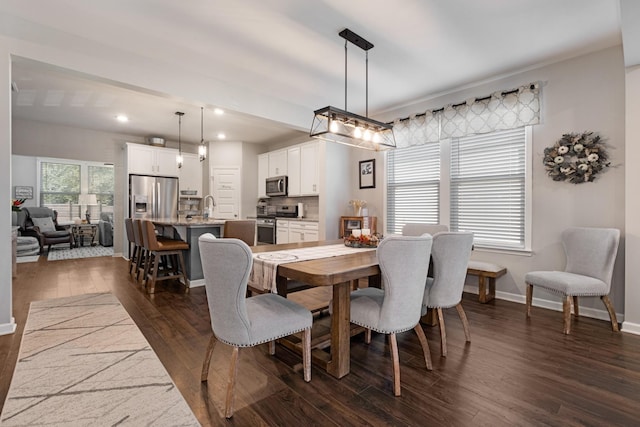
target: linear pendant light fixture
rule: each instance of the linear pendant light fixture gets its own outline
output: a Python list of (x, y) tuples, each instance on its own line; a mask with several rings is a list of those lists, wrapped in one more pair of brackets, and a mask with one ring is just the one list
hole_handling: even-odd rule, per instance
[(206, 145), (204, 144), (203, 131), (203, 107), (201, 107), (201, 139), (199, 149), (198, 148), (199, 159), (201, 162), (205, 160), (206, 159), (207, 149)]
[[(396, 147), (395, 138), (393, 132), (393, 125), (381, 122), (368, 118), (368, 52), (374, 45), (348, 29), (344, 29), (339, 34), (345, 41), (345, 105), (344, 110), (329, 106), (316, 110), (310, 132), (310, 136), (321, 139), (376, 151), (391, 149)], [(365, 116), (360, 115), (347, 111), (347, 41), (366, 51), (366, 91)]]
[(177, 157), (176, 158), (178, 168), (182, 168), (183, 164), (183, 158), (181, 150), (181, 123), (182, 117), (186, 113), (180, 112), (179, 111), (174, 114), (177, 115), (179, 119), (179, 148), (179, 152)]

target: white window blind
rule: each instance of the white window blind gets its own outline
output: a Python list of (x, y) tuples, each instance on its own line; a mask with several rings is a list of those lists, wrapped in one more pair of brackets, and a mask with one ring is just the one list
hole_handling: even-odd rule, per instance
[(525, 127), (510, 130), (453, 139), (451, 143), (451, 225), (451, 231), (472, 231), (474, 235), (474, 244), (478, 246), (520, 249), (525, 248), (525, 160), (526, 146)]
[(401, 149), (397, 149), (389, 152), (387, 159), (387, 232), (400, 234), (405, 223), (428, 223), (437, 224), (439, 220), (440, 157), (440, 143), (429, 143)]

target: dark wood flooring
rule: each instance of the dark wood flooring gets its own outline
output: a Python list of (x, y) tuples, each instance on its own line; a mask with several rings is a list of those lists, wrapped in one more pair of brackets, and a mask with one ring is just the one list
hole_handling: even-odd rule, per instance
[[(367, 346), (360, 335), (352, 339), (351, 373), (339, 381), (314, 366), (310, 383), (303, 382), (300, 358), (279, 347), (275, 358), (268, 355), (266, 345), (251, 349), (241, 349), (234, 417), (227, 422), (222, 415), (230, 349), (220, 343), (214, 351), (208, 385), (202, 386), (199, 380), (202, 361), (211, 332), (204, 288), (195, 288), (185, 295), (177, 285), (165, 282), (158, 285), (156, 294), (150, 297), (127, 275), (127, 263), (124, 259), (103, 257), (75, 260), (18, 264), (18, 276), (13, 282), (14, 315), (19, 326), (16, 334), (0, 337), (0, 402), (4, 402), (18, 354), (23, 329), (31, 301), (95, 292), (111, 292), (119, 299), (146, 337), (194, 412), (203, 425), (347, 426), (352, 425), (450, 425), (454, 426), (575, 425), (640, 425), (640, 336), (612, 332), (608, 322), (585, 318), (575, 322), (571, 336), (562, 335), (562, 313), (534, 307), (531, 321), (525, 320), (524, 305), (497, 300), (485, 305), (478, 304), (476, 295), (465, 295), (463, 303), (471, 328), (472, 342), (467, 345), (455, 309), (445, 310), (449, 346), (447, 359), (439, 356), (439, 334), (437, 328), (425, 327), (434, 363), (433, 372), (426, 371), (418, 340), (413, 330), (398, 336), (401, 368), (402, 397), (393, 397), (391, 360), (384, 336), (373, 333), (373, 342)], [(322, 291), (310, 294), (298, 293), (291, 297), (312, 305), (324, 297)]]

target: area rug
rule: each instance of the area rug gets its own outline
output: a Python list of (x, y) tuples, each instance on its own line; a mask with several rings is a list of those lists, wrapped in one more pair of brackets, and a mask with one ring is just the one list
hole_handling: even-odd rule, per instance
[(7, 398), (0, 419), (1, 426), (52, 425), (89, 426), (103, 425), (116, 426), (198, 426), (199, 423), (151, 347), (126, 311), (113, 295), (107, 293), (86, 295), (32, 302), (23, 336), (19, 355)]
[(20, 256), (16, 257), (16, 263), (25, 263), (36, 262), (38, 261), (40, 256), (38, 255), (31, 255), (29, 256)]
[(48, 254), (47, 260), (50, 261), (64, 260), (93, 257), (108, 256), (113, 256), (114, 251), (113, 247), (93, 246), (81, 247), (70, 249), (67, 243), (63, 246), (52, 247)]

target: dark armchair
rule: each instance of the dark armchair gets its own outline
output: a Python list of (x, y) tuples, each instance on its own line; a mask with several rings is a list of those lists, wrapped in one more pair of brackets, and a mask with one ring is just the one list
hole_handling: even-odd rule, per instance
[(47, 251), (50, 250), (52, 244), (69, 243), (71, 248), (75, 247), (72, 231), (67, 227), (58, 225), (57, 220), (57, 211), (44, 207), (25, 207), (19, 212), (18, 219), (18, 223), (20, 230), (22, 236), (31, 236), (38, 239), (40, 247), (40, 254), (44, 254), (44, 247), (48, 246)]
[(108, 247), (113, 246), (113, 212), (102, 212), (100, 215), (100, 220), (98, 224), (99, 234), (99, 242), (101, 246)]

